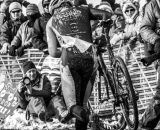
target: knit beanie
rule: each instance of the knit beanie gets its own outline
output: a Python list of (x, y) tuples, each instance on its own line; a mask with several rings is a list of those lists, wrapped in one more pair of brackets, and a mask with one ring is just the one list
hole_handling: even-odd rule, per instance
[(27, 71), (31, 69), (36, 69), (35, 65), (32, 61), (29, 61), (25, 62), (22, 66), (24, 74), (26, 74)]
[(9, 13), (14, 10), (14, 11), (17, 10), (22, 10), (22, 7), (20, 3), (16, 2), (12, 2), (9, 7)]
[(49, 4), (51, 0), (42, 0), (42, 5)]
[(27, 6), (26, 13), (28, 15), (33, 15), (39, 13), (39, 9), (37, 5), (35, 4), (30, 4)]
[(122, 9), (119, 7), (117, 7), (114, 12), (116, 15), (123, 15)]

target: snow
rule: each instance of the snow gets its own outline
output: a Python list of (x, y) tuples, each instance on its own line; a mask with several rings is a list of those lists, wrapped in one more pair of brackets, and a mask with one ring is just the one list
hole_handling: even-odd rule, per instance
[(54, 117), (52, 122), (46, 122), (46, 123), (41, 121), (37, 118), (32, 118), (34, 117), (30, 118), (30, 120), (29, 121), (25, 119), (25, 111), (20, 109), (16, 109), (18, 110), (15, 110), (12, 116), (8, 116), (4, 121), (5, 122), (1, 122), (0, 129), (14, 129), (12, 128), (16, 129), (31, 130), (42, 130), (40, 129), (46, 130), (50, 129), (55, 130), (72, 130), (74, 129), (74, 125), (73, 123), (69, 124), (63, 124), (58, 121), (59, 120), (55, 118)]

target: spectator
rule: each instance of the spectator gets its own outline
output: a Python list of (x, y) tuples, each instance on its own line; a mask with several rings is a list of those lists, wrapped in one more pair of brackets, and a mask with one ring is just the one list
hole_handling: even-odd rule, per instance
[[(31, 61), (27, 61), (22, 65), (24, 75), (23, 80), (20, 81), (18, 86), (17, 91), (18, 101), (20, 108), (24, 109), (28, 112), (34, 115), (38, 115), (39, 119), (43, 121), (50, 119), (51, 117), (55, 115), (59, 117), (57, 118), (62, 118), (62, 114), (66, 113), (66, 107), (64, 103), (63, 98), (60, 97), (60, 95), (56, 95), (52, 97), (51, 88), (51, 84), (47, 77), (45, 75), (41, 75), (37, 70), (33, 62)], [(25, 80), (26, 78), (28, 82), (26, 84)]]
[(40, 119), (40, 120), (45, 121), (45, 118), (49, 118), (49, 114), (46, 109), (49, 104), (49, 103), (51, 99), (51, 85), (47, 77), (46, 76), (42, 76), (37, 70), (33, 62), (32, 61), (28, 61), (24, 63), (22, 67), (23, 67), (23, 71), (25, 75), (25, 77), (29, 78), (30, 80), (28, 84), (25, 84), (25, 81), (21, 80), (19, 84), (17, 90), (17, 94), (19, 106), (23, 109), (27, 109), (25, 110), (28, 111), (32, 114), (37, 114)]
[(16, 49), (17, 51), (17, 56), (21, 57), (24, 53), (24, 49), (31, 48), (32, 46), (32, 39), (34, 35), (34, 26), (33, 28), (35, 20), (40, 17), (40, 15), (38, 7), (36, 4), (29, 4), (27, 7), (26, 12), (28, 20), (21, 25), (16, 35), (12, 41), (11, 43), (11, 47), (9, 49), (9, 55), (14, 56), (16, 56)]
[(46, 25), (51, 16), (51, 14), (49, 12), (49, 6), (50, 0), (42, 0), (42, 5), (44, 10), (44, 14), (41, 15), (43, 16), (39, 18), (35, 21), (34, 25), (35, 35), (33, 39), (33, 48), (37, 48), (42, 51), (43, 50), (48, 48), (47, 44), (46, 31)]
[[(151, 49), (149, 46), (148, 50), (151, 56), (155, 54), (160, 54), (160, 20), (159, 22), (160, 16), (160, 11), (159, 13), (160, 7), (160, 0), (151, 0), (147, 5), (146, 3), (145, 9), (144, 16), (142, 20), (142, 24), (140, 30), (141, 37), (142, 37), (144, 41), (152, 45)], [(143, 115), (141, 120), (140, 121), (140, 126), (143, 127), (139, 129), (145, 128), (143, 129), (153, 130), (157, 125), (160, 119), (160, 66), (160, 62), (158, 59), (157, 64), (157, 71), (158, 77), (156, 91), (153, 97)], [(148, 59), (148, 63), (151, 64), (154, 59), (151, 59), (155, 57), (151, 57)], [(159, 57), (157, 58), (159, 59)]]
[(25, 0), (3, 0), (3, 1), (0, 8), (0, 29), (1, 27), (6, 20), (7, 22), (10, 18), (9, 9), (9, 5), (13, 2), (18, 2), (25, 7), (27, 7), (29, 4), (30, 3)]
[(24, 15), (22, 13), (22, 8), (20, 4), (21, 3), (16, 2), (12, 2), (14, 3), (11, 3), (9, 7), (10, 19), (3, 24), (1, 30), (1, 34), (0, 36), (2, 48), (0, 51), (3, 54), (7, 53), (8, 47), (10, 46), (11, 42), (16, 34), (21, 24), (27, 20), (26, 16), (25, 18)]
[(121, 31), (121, 32), (114, 34), (113, 38), (112, 36), (110, 43), (114, 45), (115, 44), (119, 43), (119, 41), (124, 40), (127, 44), (127, 46), (123, 48), (124, 50), (122, 56), (123, 54), (123, 58), (126, 63), (127, 63), (129, 56), (130, 58), (128, 46), (129, 45), (131, 49), (134, 49), (136, 44), (137, 39), (139, 36), (139, 31), (140, 25), (139, 16), (138, 18), (139, 14), (138, 3), (134, 3), (131, 1), (126, 1), (128, 2), (124, 2), (121, 8), (122, 8), (122, 10), (125, 20), (126, 25), (125, 26), (124, 30)]
[[(57, 58), (55, 57), (62, 57), (61, 72), (62, 91), (64, 96), (65, 102), (68, 108), (68, 116), (61, 122), (66, 122), (73, 117), (76, 117), (76, 122), (75, 124), (76, 130), (86, 130), (87, 128), (89, 111), (87, 108), (88, 94), (89, 96), (92, 91), (86, 92), (87, 88), (88, 81), (89, 81), (93, 71), (93, 67), (94, 63), (92, 55), (93, 54), (91, 45), (92, 39), (92, 33), (90, 25), (90, 20), (95, 20), (99, 18), (105, 20), (111, 17), (111, 13), (97, 9), (89, 8), (85, 6), (77, 4), (74, 5), (70, 0), (62, 1), (64, 0), (51, 0), (50, 4), (49, 9), (52, 15), (53, 15), (47, 24), (46, 29), (48, 48), (49, 53), (52, 57)], [(62, 56), (61, 56), (61, 52), (58, 48), (59, 44), (63, 45), (62, 46)], [(73, 45), (75, 40), (79, 41), (77, 45)], [(67, 44), (70, 44), (71, 39), (71, 46)], [(82, 45), (81, 47), (81, 43), (85, 43)], [(67, 49), (67, 45), (69, 46)], [(88, 89), (91, 90), (91, 88)], [(87, 95), (87, 97), (84, 96)], [(65, 47), (66, 44), (66, 49)]]

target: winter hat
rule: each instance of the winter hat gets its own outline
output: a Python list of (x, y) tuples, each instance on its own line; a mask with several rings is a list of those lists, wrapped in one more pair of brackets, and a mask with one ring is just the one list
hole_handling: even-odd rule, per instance
[(26, 62), (22, 65), (24, 74), (26, 74), (27, 71), (31, 69), (36, 69), (35, 65), (32, 61), (28, 61)]
[(123, 15), (122, 9), (119, 7), (117, 7), (114, 12), (116, 15)]
[(51, 0), (42, 0), (42, 5), (49, 4)]
[(30, 4), (27, 6), (26, 13), (28, 15), (33, 15), (39, 13), (39, 9), (37, 5), (35, 4)]
[(12, 2), (9, 7), (9, 13), (14, 10), (14, 11), (17, 10), (22, 10), (22, 7), (20, 3), (16, 2)]

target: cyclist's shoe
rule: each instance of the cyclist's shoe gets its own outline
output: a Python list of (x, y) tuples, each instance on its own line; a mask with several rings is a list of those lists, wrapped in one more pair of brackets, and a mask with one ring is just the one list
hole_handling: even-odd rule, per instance
[(79, 120), (83, 122), (89, 122), (89, 115), (87, 111), (81, 106), (77, 105), (73, 105), (70, 109), (70, 113), (78, 120)]
[(73, 117), (71, 113), (68, 112), (68, 110), (65, 110), (60, 116), (60, 122), (62, 123), (66, 123)]

